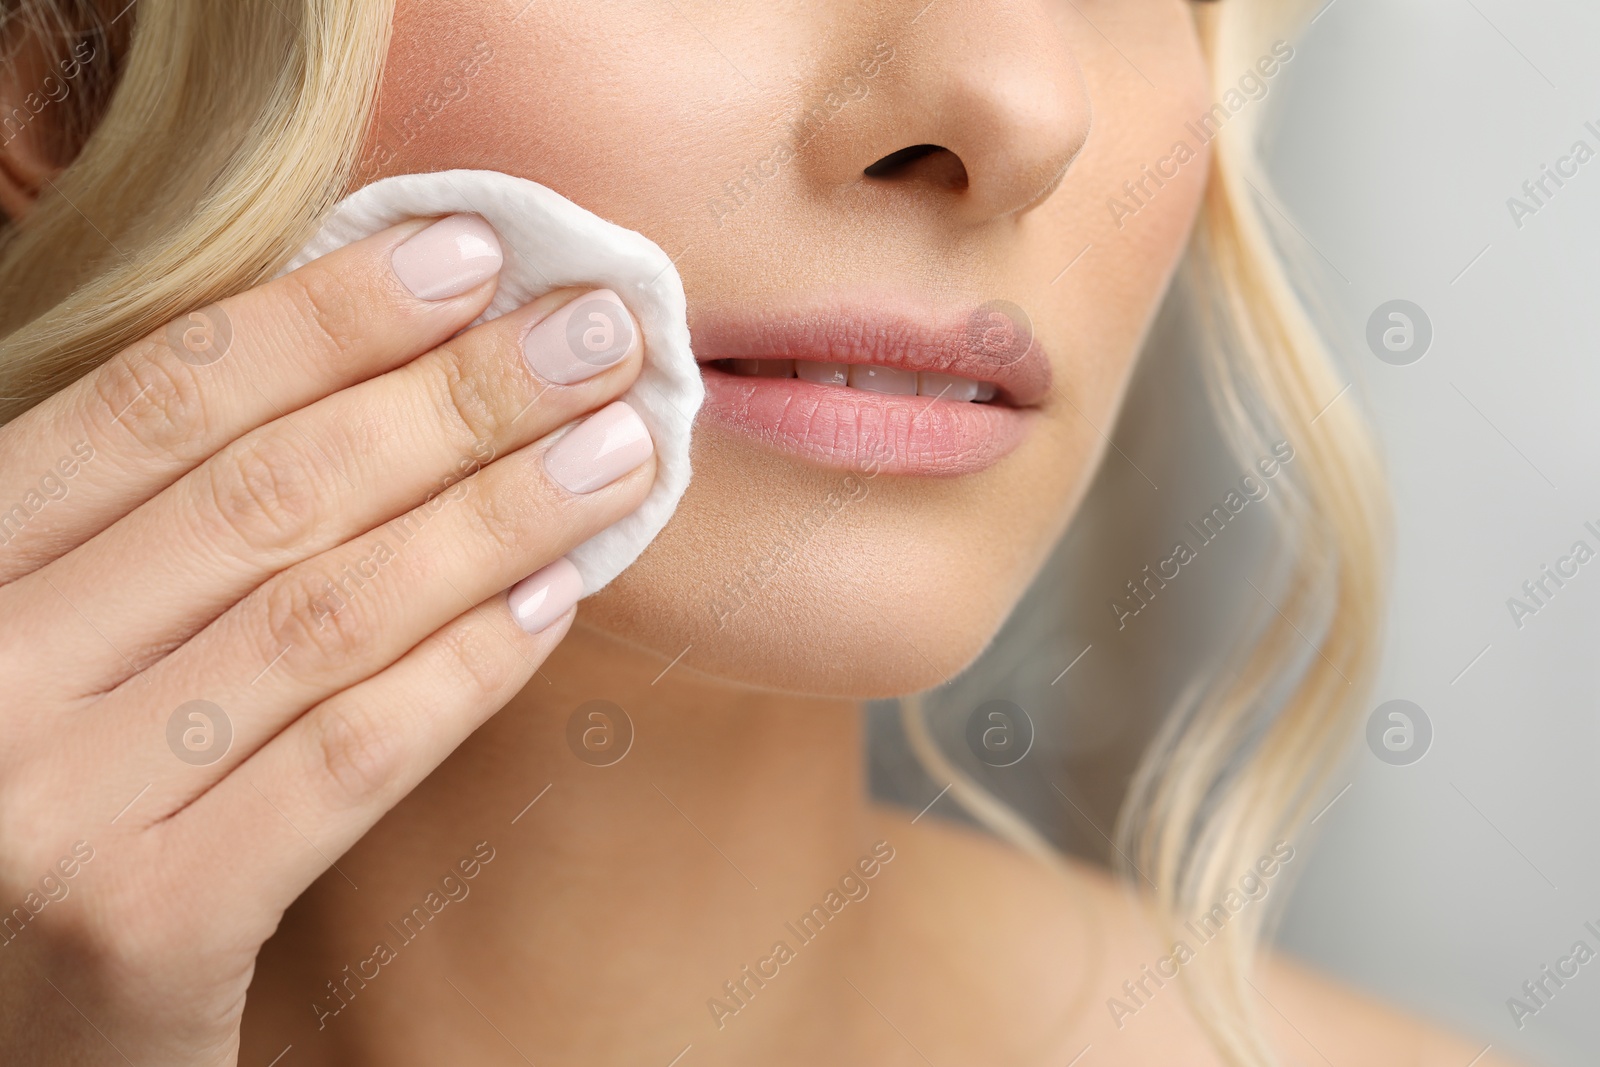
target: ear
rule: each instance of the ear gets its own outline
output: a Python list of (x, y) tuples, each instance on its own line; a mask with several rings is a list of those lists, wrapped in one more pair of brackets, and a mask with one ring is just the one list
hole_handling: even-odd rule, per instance
[(61, 125), (66, 120), (65, 95), (78, 89), (43, 46), (38, 37), (24, 29), (23, 35), (9, 44), (0, 60), (0, 212), (12, 220), (21, 219), (37, 200), (40, 190), (60, 173), (65, 164), (57, 159)]

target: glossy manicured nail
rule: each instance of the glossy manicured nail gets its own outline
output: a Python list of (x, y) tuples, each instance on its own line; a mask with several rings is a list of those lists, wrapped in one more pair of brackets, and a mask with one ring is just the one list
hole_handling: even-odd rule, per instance
[(534, 372), (549, 383), (563, 385), (580, 382), (619, 362), (628, 353), (637, 335), (634, 321), (617, 294), (609, 290), (598, 290), (576, 298), (533, 327), (525, 337), (523, 344), (524, 353)]
[(461, 295), (495, 276), (503, 266), (503, 252), (496, 234), (482, 218), (474, 215), (455, 215), (439, 221), (418, 233), (394, 250), (391, 261), (394, 272), (413, 295), (424, 300), (437, 301)]
[(562, 557), (519, 582), (508, 593), (508, 605), (517, 623), (527, 633), (538, 633), (559, 619), (578, 602), (583, 593), (583, 582), (575, 565), (567, 557)]
[(646, 427), (636, 412), (625, 402), (617, 401), (593, 415), (560, 438), (550, 449), (545, 458), (546, 470), (555, 481), (572, 493), (583, 494), (595, 491), (611, 483), (643, 463), (653, 453), (653, 442)]

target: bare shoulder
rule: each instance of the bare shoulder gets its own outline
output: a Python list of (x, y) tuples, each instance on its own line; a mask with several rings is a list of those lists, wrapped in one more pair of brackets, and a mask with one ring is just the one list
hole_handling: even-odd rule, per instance
[[(1159, 980), (1160, 963), (1172, 955), (1139, 892), (1101, 867), (1069, 859), (1061, 868), (1041, 863), (987, 834), (948, 821), (884, 811), (879, 831), (895, 846), (906, 913), (938, 948), (933, 954), (964, 960), (968, 975), (1007, 975), (1012, 1019), (1019, 1011), (1040, 1021), (1035, 1033), (1052, 1030), (1061, 1035), (1067, 1058), (1087, 1044), (1114, 1054), (1113, 1062), (1130, 1065), (1183, 1063), (1194, 1067), (1220, 1065), (1177, 982)], [(1451, 1034), (1278, 952), (1263, 952), (1254, 977), (1260, 1021), (1273, 1045), (1288, 1062), (1358, 1063), (1380, 1067), (1517, 1067), (1497, 1050)], [(1071, 1001), (1074, 1017), (1067, 1027), (1059, 1027), (1061, 1004)], [(1028, 990), (1028, 1003), (1018, 1003), (1017, 990)]]
[(1432, 1067), (1516, 1067), (1516, 1062), (1503, 1056), (1485, 1041), (1470, 1041), (1392, 1007), (1284, 955), (1270, 952), (1261, 956), (1256, 983), (1271, 1006), (1266, 1015), (1279, 1014), (1275, 1028), (1281, 1049), (1312, 1044), (1333, 1062), (1351, 1061)]

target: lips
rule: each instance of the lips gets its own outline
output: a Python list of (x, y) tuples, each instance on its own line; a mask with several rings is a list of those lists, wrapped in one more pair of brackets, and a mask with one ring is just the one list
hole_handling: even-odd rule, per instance
[(693, 346), (708, 390), (702, 418), (767, 447), (825, 467), (938, 477), (968, 474), (991, 467), (1024, 441), (1039, 404), (1051, 389), (1051, 367), (1024, 312), (1014, 305), (996, 301), (968, 311), (930, 310), (830, 309), (756, 315), (697, 314), (692, 324)]

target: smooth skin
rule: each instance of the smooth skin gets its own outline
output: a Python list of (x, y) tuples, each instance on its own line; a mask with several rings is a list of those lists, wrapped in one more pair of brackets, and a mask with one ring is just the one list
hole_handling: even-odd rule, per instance
[[(941, 817), (881, 809), (866, 792), (858, 700), (941, 685), (988, 642), (1075, 511), (1098, 463), (1143, 337), (1189, 236), (1204, 183), (1204, 153), (1120, 229), (1105, 204), (1211, 103), (1189, 11), (1181, 0), (784, 0), (752, 5), (706, 0), (402, 0), (364, 177), (467, 166), (527, 176), (652, 239), (677, 258), (694, 324), (731, 307), (783, 310), (851, 297), (969, 307), (998, 296), (1027, 308), (1058, 382), (1023, 446), (993, 469), (958, 479), (883, 478), (800, 549), (725, 628), (710, 608), (723, 582), (750, 570), (841, 477), (712, 428), (696, 434), (695, 479), (674, 521), (637, 564), (568, 622), (527, 638), (494, 593), (639, 501), (648, 467), (581, 502), (551, 493), (523, 452), (626, 387), (635, 360), (515, 417), (538, 387), (520, 370), (508, 323), (483, 326), (438, 351), (479, 343), (477, 362), (430, 352), (488, 301), (487, 289), (427, 310), (396, 298), (381, 262), (353, 248), (319, 267), (351, 346), (317, 358), (283, 344), (277, 375), (228, 359), (187, 404), (158, 404), (124, 437), (92, 385), (50, 409), (96, 413), (134, 458), (86, 467), (29, 561), (41, 574), (242, 435), (286, 412), (329, 453), (268, 484), (275, 521), (248, 562), (205, 548), (193, 514), (177, 507), (60, 591), (17, 575), (35, 610), (6, 612), (4, 678), (28, 712), (7, 732), (0, 800), (8, 888), (20, 892), (81, 837), (97, 848), (61, 902), (0, 955), (8, 1004), (7, 1062), (228, 1063), (296, 1065), (1061, 1064), (1216, 1065), (1181, 993), (1169, 988), (1118, 1029), (1104, 1002), (1165, 952), (1135, 903), (1093, 867), (1059, 875)], [(241, 570), (280, 583), (364, 544), (361, 528), (435, 488), (481, 435), (498, 443), (478, 482), (378, 597), (358, 602), (337, 643), (288, 655), (265, 676), (228, 766), (189, 769), (164, 750), (164, 717), (205, 678), (255, 679), (276, 649)], [(1480, 1051), (1270, 957), (1259, 984), (1266, 1028), (1289, 1061), (1463, 1067)], [(708, 1006), (880, 841), (893, 851), (869, 889), (730, 1019)], [(568, 741), (572, 716), (594, 699), (626, 711), (635, 740), (612, 767), (581, 762)], [(74, 439), (38, 411), (0, 435), (8, 488), (24, 484)], [(851, 99), (733, 211), (714, 202), (789, 135), (791, 120), (841, 90)], [(246, 294), (237, 312), (265, 336), (292, 337), (307, 303)], [(877, 179), (865, 167), (918, 143), (944, 149)], [(440, 431), (461, 395), (476, 398), (476, 435)], [(886, 43), (894, 55), (857, 93), (842, 81)], [(440, 358), (447, 367), (378, 394), (360, 390)], [(315, 417), (354, 392), (353, 422)], [(130, 401), (149, 373), (105, 394)], [(365, 447), (339, 448), (339, 436), (363, 427)]]

